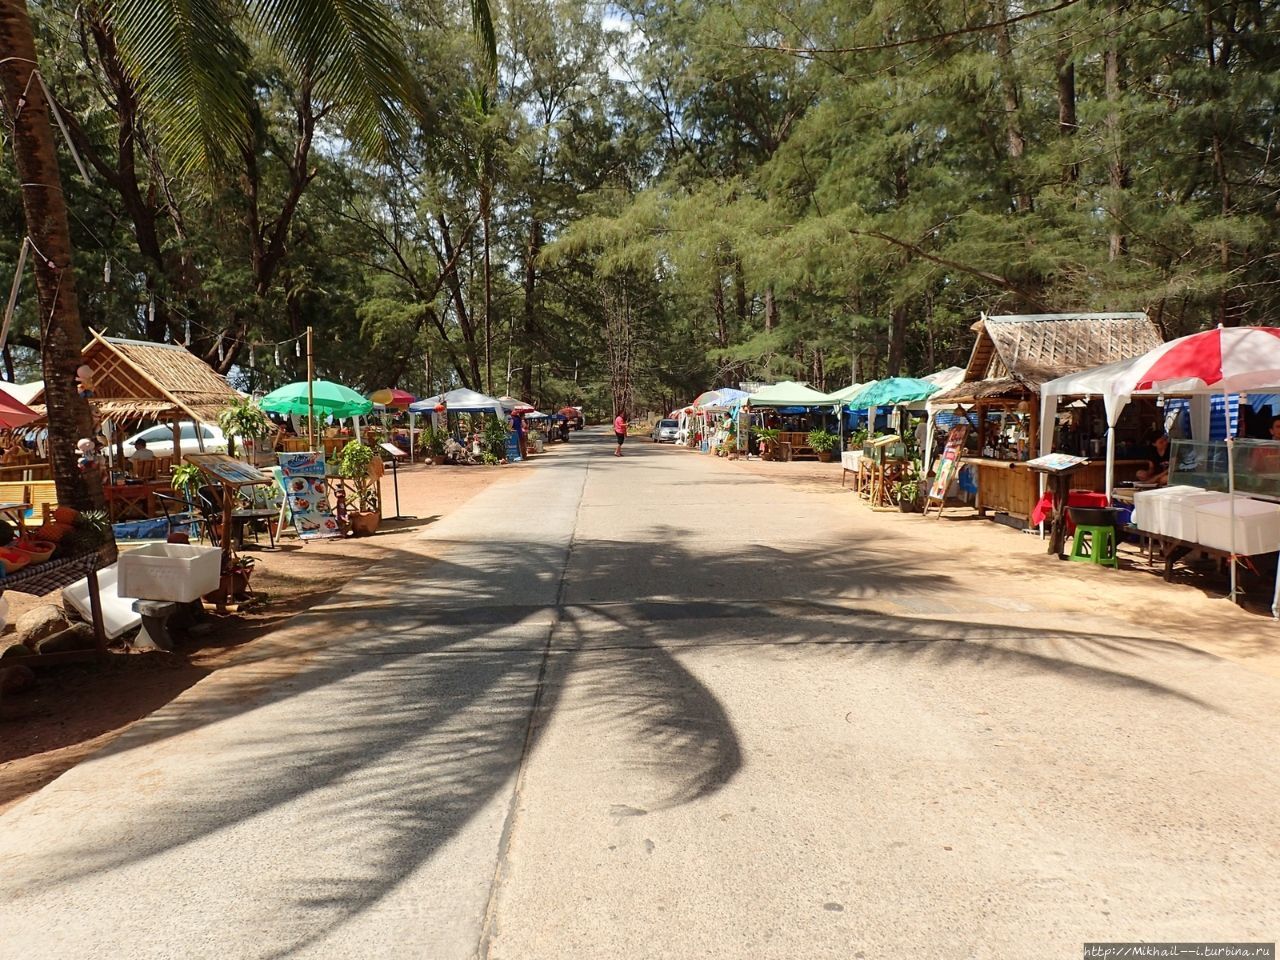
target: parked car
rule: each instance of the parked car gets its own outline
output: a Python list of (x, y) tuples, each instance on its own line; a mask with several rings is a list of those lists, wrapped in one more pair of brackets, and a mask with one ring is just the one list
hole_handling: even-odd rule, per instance
[[(136, 451), (134, 444), (139, 438), (145, 440), (147, 449), (158, 457), (173, 456), (173, 427), (167, 424), (153, 427), (135, 434), (124, 441), (125, 456), (131, 459)], [(219, 428), (213, 425), (201, 424), (200, 428), (203, 439), (203, 453), (225, 453), (228, 448), (227, 439)], [(193, 423), (187, 422), (180, 425), (181, 453), (186, 454), (202, 452), (200, 442), (197, 438), (196, 427)]]
[(678, 422), (673, 419), (662, 419), (655, 426), (651, 435), (653, 442), (658, 443), (667, 442), (676, 443), (678, 435)]

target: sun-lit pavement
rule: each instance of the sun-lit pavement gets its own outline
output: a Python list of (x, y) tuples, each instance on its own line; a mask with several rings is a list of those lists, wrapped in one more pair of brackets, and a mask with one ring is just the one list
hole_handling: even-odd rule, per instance
[(261, 661), (217, 674), (0, 819), (0, 957), (311, 957), (540, 958), (1077, 957), (1083, 940), (1274, 940), (1280, 927), (1279, 681), (1186, 647), (1150, 641), (1134, 623), (1068, 615), (995, 586), (954, 589), (966, 576), (963, 559), (922, 561), (867, 511), (833, 510), (830, 500), (757, 477), (728, 462), (635, 442), (619, 460), (599, 432), (544, 457), (517, 482), (492, 488), (422, 535), (451, 545), (437, 563), (406, 553), (372, 571), (263, 650)]

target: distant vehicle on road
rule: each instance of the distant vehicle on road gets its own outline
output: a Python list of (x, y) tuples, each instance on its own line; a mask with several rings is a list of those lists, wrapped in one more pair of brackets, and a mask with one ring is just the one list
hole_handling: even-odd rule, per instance
[(557, 412), (565, 417), (570, 429), (575, 430), (582, 430), (585, 424), (585, 420), (582, 407), (566, 406)]
[[(188, 422), (180, 425), (181, 454), (210, 453), (226, 453), (228, 446), (226, 438), (218, 427), (205, 424), (200, 425), (203, 443), (203, 451), (201, 441), (197, 438), (195, 425)], [(159, 425), (140, 432), (126, 439), (124, 445), (126, 458), (132, 458), (136, 450), (133, 444), (139, 439), (145, 440), (148, 449), (156, 456), (170, 456), (174, 454), (173, 445), (173, 428), (169, 425)]]
[(658, 443), (667, 442), (676, 443), (678, 436), (678, 422), (673, 419), (663, 419), (656, 424), (651, 435), (653, 442)]

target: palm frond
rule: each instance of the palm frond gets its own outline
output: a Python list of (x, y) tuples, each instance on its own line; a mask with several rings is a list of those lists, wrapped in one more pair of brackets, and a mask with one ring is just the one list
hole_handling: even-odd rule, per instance
[(386, 7), (378, 0), (250, 0), (248, 10), (266, 37), (277, 46), (292, 66), (314, 79), (316, 95), (333, 104), (343, 117), (347, 138), (363, 152), (380, 159), (388, 155), (391, 145), (409, 131), (408, 111), (415, 111), (422, 100), (419, 88), (406, 63), (396, 29)]
[(489, 0), (471, 0), (471, 12), (473, 29), (481, 45), (486, 86), (496, 85), (497, 75), (497, 40)]
[(224, 0), (114, 0), (107, 15), (118, 38), (121, 55), (137, 82), (140, 99), (158, 133), (162, 145), (180, 174), (195, 169), (214, 169), (226, 152), (246, 145), (249, 93), (242, 69), (248, 54), (234, 30), (235, 9)]

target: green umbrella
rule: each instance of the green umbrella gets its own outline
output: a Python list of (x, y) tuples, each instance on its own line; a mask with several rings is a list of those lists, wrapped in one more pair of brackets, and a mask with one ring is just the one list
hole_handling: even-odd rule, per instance
[(940, 389), (937, 385), (924, 380), (912, 378), (893, 377), (871, 383), (848, 402), (847, 407), (851, 410), (859, 410), (915, 402), (926, 398)]
[[(331, 416), (338, 418), (367, 415), (373, 407), (372, 402), (343, 385), (323, 380), (314, 380), (312, 384), (315, 413), (319, 416)], [(286, 385), (266, 395), (260, 402), (261, 409), (278, 414), (308, 416), (308, 382), (301, 381)]]

